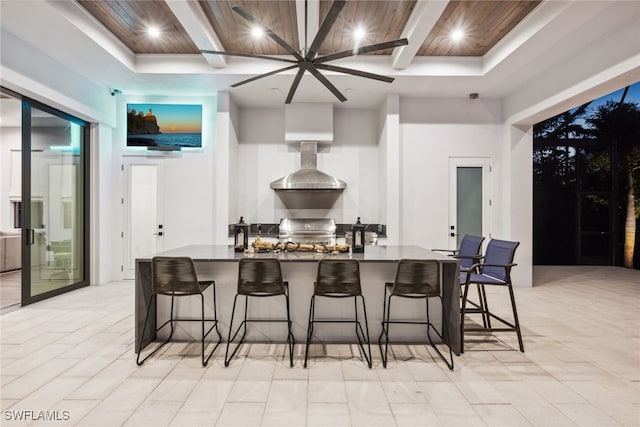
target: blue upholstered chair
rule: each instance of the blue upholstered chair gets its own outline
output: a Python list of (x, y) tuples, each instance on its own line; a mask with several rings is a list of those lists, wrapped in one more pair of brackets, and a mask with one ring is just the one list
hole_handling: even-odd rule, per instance
[[(524, 349), (510, 274), (512, 267), (516, 265), (512, 262), (519, 242), (492, 239), (488, 244), (482, 262), (471, 265), (466, 272), (460, 272), (460, 282), (464, 288), (462, 297), (461, 314), (461, 351), (464, 352), (464, 338), (465, 332), (516, 332), (518, 340), (520, 351), (524, 353)], [(506, 287), (509, 293), (513, 316), (513, 321), (509, 321), (489, 311), (484, 287), (488, 285)], [(483, 315), (483, 327), (465, 327), (465, 315), (474, 313)], [(468, 299), (469, 286), (473, 284), (477, 286), (482, 299), (478, 304), (471, 303)], [(501, 323), (504, 327), (492, 327), (491, 322), (492, 318)], [(469, 303), (473, 308), (466, 308)]]
[(474, 236), (465, 234), (461, 240), (459, 248), (454, 250), (444, 249), (432, 249), (433, 251), (450, 253), (450, 255), (459, 259), (460, 261), (460, 271), (466, 272), (470, 266), (480, 261), (482, 257), (481, 252), (481, 246), (485, 238), (481, 236)]

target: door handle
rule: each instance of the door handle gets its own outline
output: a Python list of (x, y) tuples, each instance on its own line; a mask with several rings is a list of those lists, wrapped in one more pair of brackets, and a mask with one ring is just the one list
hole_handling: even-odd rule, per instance
[(162, 236), (163, 236), (163, 232), (159, 232), (157, 233), (153, 233), (153, 235)]
[(27, 240), (27, 245), (33, 245), (35, 242), (35, 230), (30, 228), (28, 229), (26, 229), (27, 237), (26, 242)]

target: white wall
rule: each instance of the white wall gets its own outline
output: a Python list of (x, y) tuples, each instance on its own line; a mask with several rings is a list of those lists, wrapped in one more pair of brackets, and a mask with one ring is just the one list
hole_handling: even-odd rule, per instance
[(533, 143), (532, 127), (521, 128), (505, 125), (504, 130), (504, 150), (505, 166), (502, 173), (504, 177), (502, 181), (505, 187), (502, 191), (504, 195), (501, 217), (505, 218), (504, 231), (511, 239), (520, 242), (514, 262), (519, 266), (511, 271), (514, 283), (532, 283), (533, 226), (533, 161), (532, 157)]
[(238, 149), (237, 134), (238, 110), (228, 92), (222, 92), (218, 94), (217, 111), (217, 127), (216, 138), (214, 142), (214, 161), (213, 165), (215, 179), (212, 189), (214, 196), (214, 204), (215, 220), (213, 237), (215, 244), (227, 244), (231, 243), (228, 233), (228, 224), (235, 222), (237, 201), (239, 197), (237, 190), (238, 171), (236, 166)]
[[(212, 244), (214, 240), (214, 225), (219, 222), (214, 207), (214, 189), (217, 185), (215, 155), (218, 148), (217, 129), (218, 111), (217, 98), (212, 96), (194, 97), (124, 96), (120, 96), (118, 102), (117, 126), (113, 131), (111, 142), (113, 149), (109, 158), (109, 153), (104, 153), (100, 160), (100, 166), (115, 171), (112, 177), (113, 186), (103, 200), (110, 198), (112, 203), (119, 205), (124, 193), (123, 173), (120, 166), (125, 156), (140, 156), (155, 159), (163, 165), (164, 191), (163, 222), (163, 249), (168, 250), (186, 245), (199, 244)], [(202, 149), (185, 149), (179, 153), (150, 152), (144, 149), (126, 147), (126, 105), (140, 103), (202, 104)], [(111, 250), (115, 265), (120, 266), (122, 262), (122, 242)], [(119, 226), (109, 231), (114, 235), (119, 235), (123, 228), (121, 220)]]
[(492, 166), (490, 182), (490, 196), (492, 203), (489, 214), (489, 228), (485, 235), (505, 239), (511, 238), (509, 230), (505, 229), (503, 216), (511, 213), (499, 210), (504, 198), (503, 180), (504, 158), (502, 151), (504, 136), (504, 125), (500, 123), (501, 105), (500, 100), (465, 100), (443, 99), (402, 99), (400, 105), (400, 130), (401, 154), (399, 167), (401, 172), (401, 193), (402, 243), (432, 248), (447, 248), (449, 244), (449, 196), (455, 193), (449, 186), (449, 159), (453, 157), (482, 157), (490, 159)]
[[(491, 198), (494, 203), (499, 203), (501, 195), (500, 179), (495, 179), (501, 164), (500, 150), (503, 125), (435, 124), (403, 124), (401, 128), (402, 150), (401, 160), (402, 180), (402, 210), (404, 244), (416, 244), (422, 246), (445, 248), (449, 246), (449, 197), (455, 193), (449, 186), (449, 159), (453, 157), (481, 157), (490, 158), (493, 168), (491, 183)], [(505, 231), (492, 212), (489, 232), (496, 238), (501, 237), (506, 238)]]
[(380, 175), (380, 187), (385, 197), (381, 201), (381, 214), (383, 219), (379, 222), (387, 225), (387, 237), (380, 243), (391, 245), (404, 244), (404, 236), (402, 232), (403, 217), (401, 204), (403, 198), (402, 189), (400, 156), (401, 151), (400, 132), (400, 100), (398, 94), (389, 94), (379, 112), (384, 123), (379, 127)]
[(0, 146), (0, 193), (2, 196), (2, 203), (0, 203), (0, 231), (17, 231), (14, 227), (14, 219), (12, 209), (13, 205), (10, 201), (10, 196), (20, 196), (15, 191), (15, 186), (21, 183), (21, 166), (17, 159), (21, 150), (21, 128), (17, 127), (0, 127), (0, 139), (2, 143)]
[(334, 138), (332, 143), (319, 144), (317, 160), (319, 169), (346, 182), (347, 187), (332, 206), (319, 206), (314, 209), (292, 207), (284, 202), (270, 187), (271, 182), (299, 169), (300, 165), (299, 146), (295, 143), (285, 144), (284, 108), (240, 108), (237, 167), (238, 175), (238, 192), (237, 215), (243, 215), (247, 221), (254, 223), (277, 223), (282, 217), (334, 217), (338, 223), (353, 223), (358, 215), (364, 222), (375, 223), (379, 222), (380, 203), (379, 190), (381, 176), (378, 169), (377, 116), (376, 111), (360, 109), (336, 109), (333, 114)]

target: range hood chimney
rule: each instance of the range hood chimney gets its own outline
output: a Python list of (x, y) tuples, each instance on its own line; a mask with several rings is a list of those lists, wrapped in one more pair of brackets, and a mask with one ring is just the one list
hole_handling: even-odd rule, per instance
[(347, 185), (344, 181), (340, 180), (317, 169), (317, 142), (313, 141), (300, 141), (301, 163), (301, 168), (297, 171), (290, 174), (271, 183), (270, 186), (273, 190), (298, 190), (315, 191), (322, 190), (341, 191), (345, 189)]
[(317, 153), (318, 143), (331, 144), (333, 140), (333, 103), (296, 103), (285, 106), (285, 142), (290, 143), (300, 143), (301, 169), (271, 183), (271, 188), (280, 192), (281, 198), (283, 194), (288, 193), (292, 190), (301, 191), (324, 191), (328, 198), (330, 193), (332, 198), (346, 188), (346, 183), (317, 169)]

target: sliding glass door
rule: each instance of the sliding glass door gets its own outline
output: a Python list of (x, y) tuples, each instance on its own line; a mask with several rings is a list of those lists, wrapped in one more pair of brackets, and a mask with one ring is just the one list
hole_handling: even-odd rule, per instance
[(23, 100), (23, 243), (23, 276), (22, 305), (34, 302), (88, 284), (88, 199), (86, 189), (88, 182), (88, 126), (85, 122), (31, 101)]

